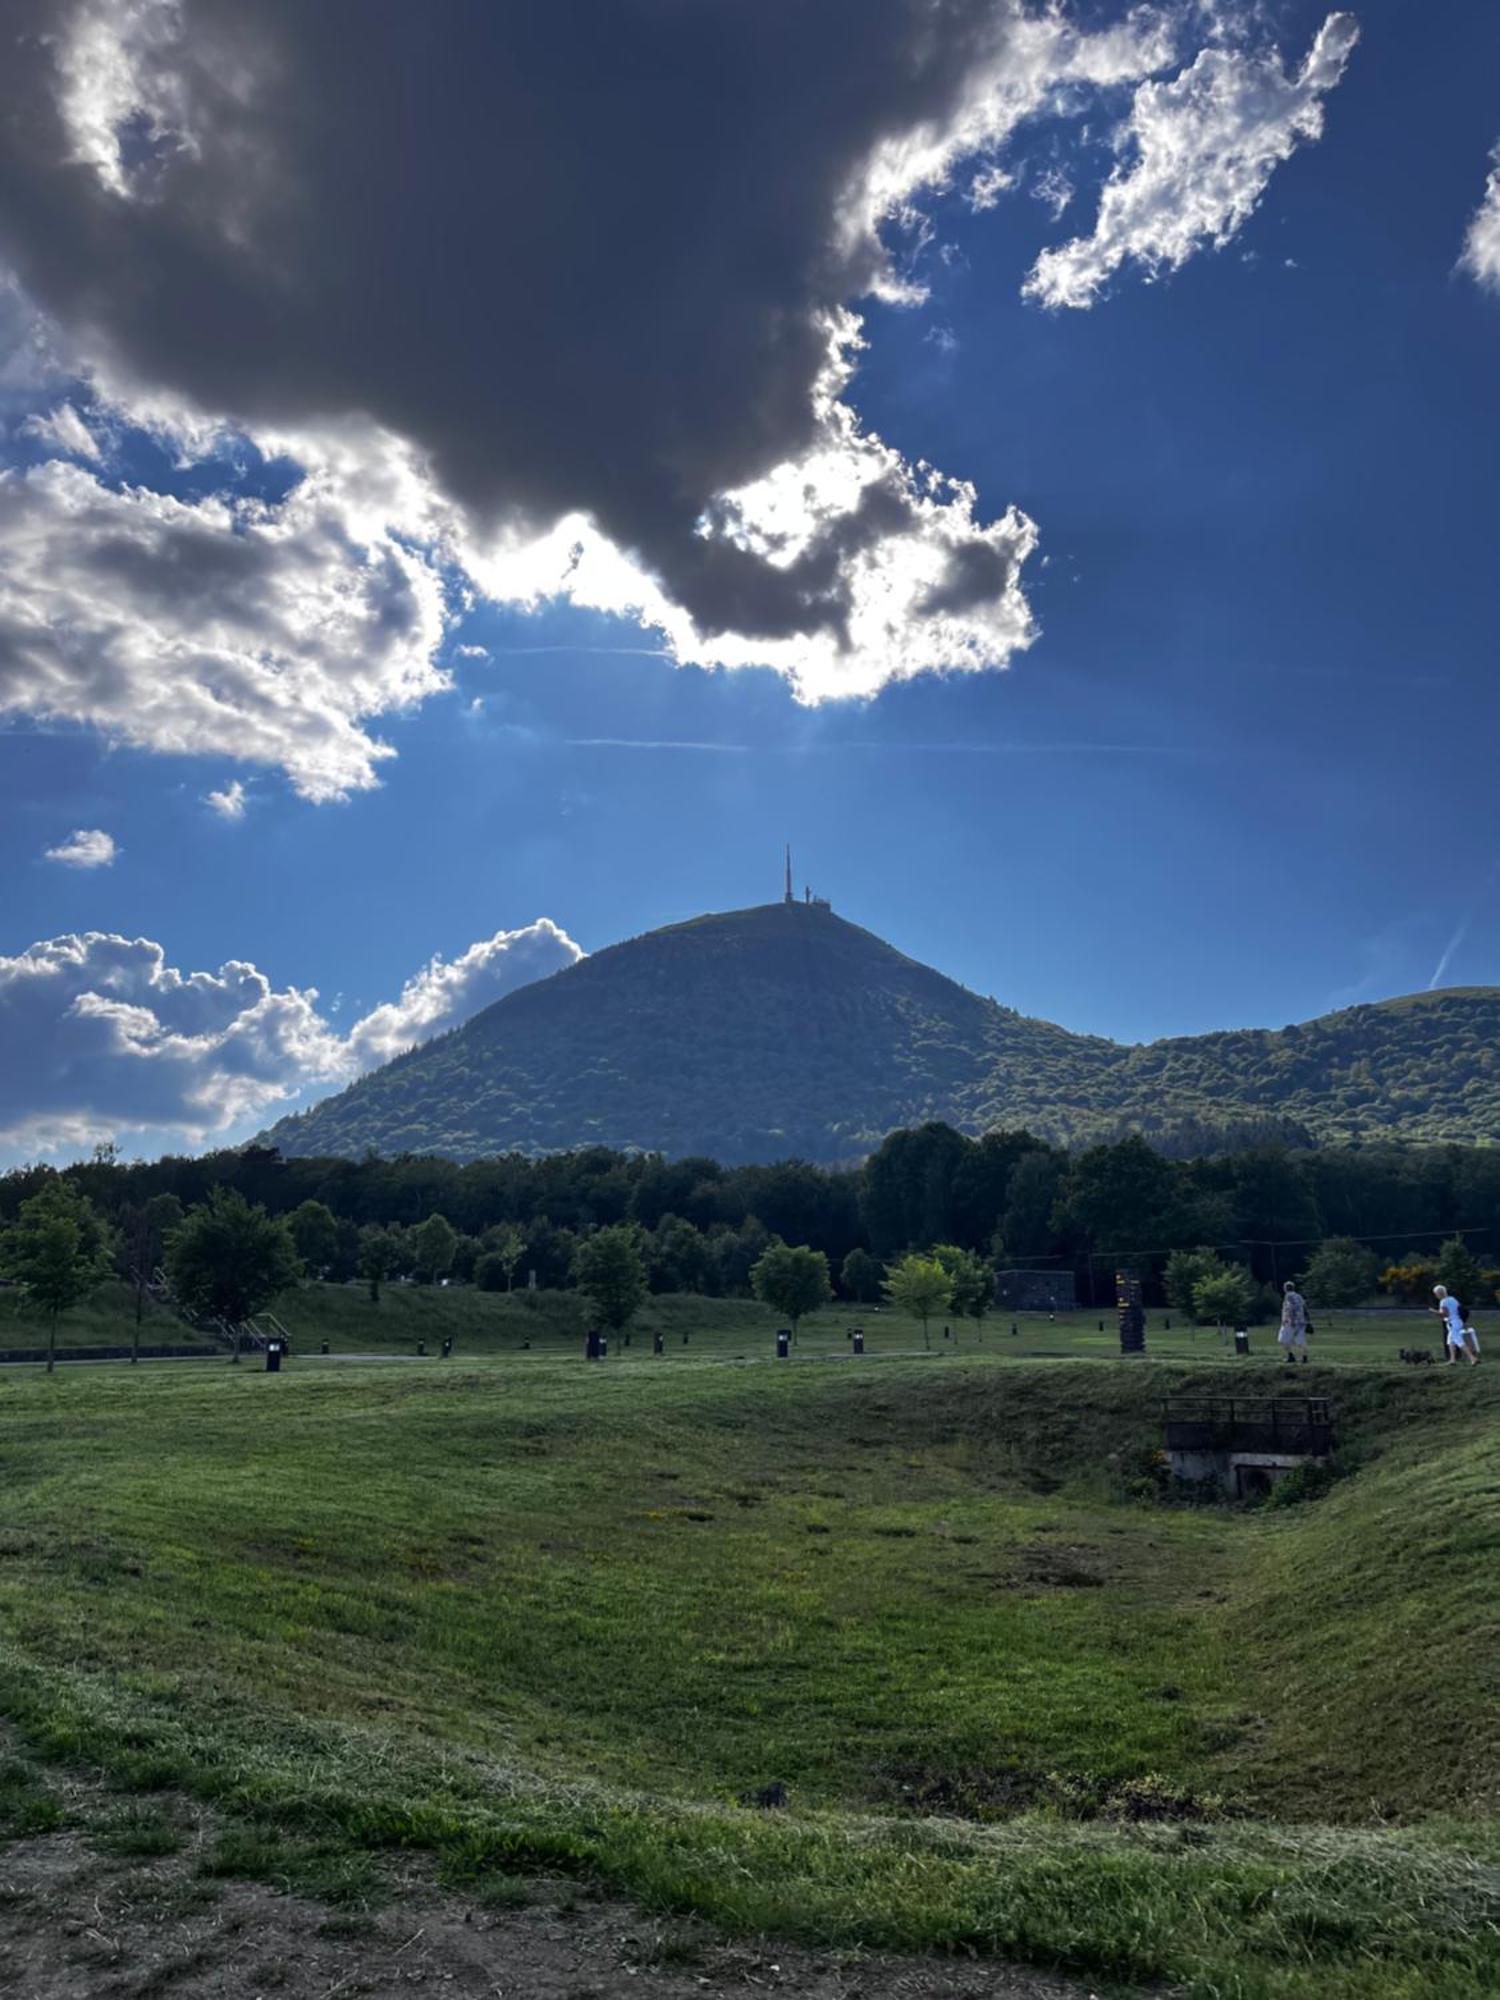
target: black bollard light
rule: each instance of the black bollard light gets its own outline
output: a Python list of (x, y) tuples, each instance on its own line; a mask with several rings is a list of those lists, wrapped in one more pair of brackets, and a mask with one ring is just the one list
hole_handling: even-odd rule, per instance
[(661, 1355), (664, 1351), (664, 1339), (662, 1334), (658, 1329), (653, 1336), (653, 1351), (655, 1355)]
[(320, 1352), (323, 1355), (328, 1355), (330, 1352), (330, 1343), (326, 1340), (321, 1343)]
[(267, 1342), (265, 1367), (267, 1372), (275, 1373), (280, 1371), (282, 1356), (282, 1342), (274, 1339)]
[(782, 1329), (776, 1332), (776, 1355), (778, 1359), (789, 1359), (790, 1345), (790, 1330)]
[(865, 1350), (863, 1329), (854, 1329), (852, 1339), (853, 1354), (862, 1355)]
[(684, 1332), (682, 1336), (682, 1344), (686, 1347), (689, 1343), (689, 1336), (688, 1332)]
[(586, 1337), (585, 1356), (587, 1360), (594, 1361), (601, 1358), (601, 1335), (595, 1330), (590, 1330)]
[(417, 1345), (417, 1355), (424, 1358), (426, 1354), (426, 1346), (425, 1341), (419, 1341)]
[(1010, 1329), (1011, 1337), (1018, 1337), (1018, 1325), (1013, 1321)]
[(450, 1335), (443, 1339), (441, 1351), (443, 1359), (451, 1356), (453, 1348), (453, 1339)]

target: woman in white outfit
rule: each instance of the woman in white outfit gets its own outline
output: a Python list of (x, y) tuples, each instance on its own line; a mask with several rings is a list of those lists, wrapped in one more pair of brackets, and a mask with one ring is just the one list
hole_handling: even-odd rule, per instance
[(1477, 1360), (1477, 1353), (1471, 1353), (1465, 1336), (1466, 1332), (1460, 1302), (1443, 1284), (1436, 1284), (1433, 1289), (1437, 1303), (1434, 1309), (1443, 1321), (1446, 1348), (1445, 1359), (1448, 1365), (1456, 1365), (1461, 1358), (1473, 1365)]
[(1289, 1279), (1285, 1283), (1278, 1343), (1283, 1347), (1287, 1363), (1294, 1363), (1299, 1359), (1305, 1364), (1307, 1357), (1307, 1319), (1305, 1302)]

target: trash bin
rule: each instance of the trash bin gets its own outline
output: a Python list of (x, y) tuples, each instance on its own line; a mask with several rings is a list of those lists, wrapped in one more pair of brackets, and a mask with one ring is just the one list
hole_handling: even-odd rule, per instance
[(776, 1355), (779, 1360), (789, 1358), (790, 1344), (790, 1331), (783, 1329), (776, 1332)]
[(1250, 1355), (1250, 1341), (1248, 1329), (1244, 1328), (1236, 1328), (1234, 1334), (1234, 1351), (1237, 1356)]
[(268, 1342), (266, 1348), (266, 1372), (280, 1372), (283, 1348), (281, 1341), (273, 1339)]

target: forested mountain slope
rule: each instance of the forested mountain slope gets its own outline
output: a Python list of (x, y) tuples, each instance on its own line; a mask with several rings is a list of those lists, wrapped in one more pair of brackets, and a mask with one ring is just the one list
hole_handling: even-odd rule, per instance
[(303, 1115), (281, 1121), (265, 1137), (290, 1155), (434, 1152), (462, 1160), (510, 1150), (536, 1152), (590, 1144), (709, 1155), (727, 1163), (795, 1156), (824, 1162), (857, 1159), (892, 1129), (939, 1117), (969, 1132), (1019, 1124), (1056, 1140), (1202, 1126), (1207, 1132), (1238, 1120), (1293, 1118), (1320, 1139), (1374, 1135), (1445, 1140), (1500, 1138), (1500, 989), (1456, 990), (1345, 1010), (1296, 1028), (1226, 1032), (1129, 1047), (1022, 1016), (968, 990), (819, 906), (773, 904), (669, 927), (607, 949), (499, 1001), (456, 1030), (399, 1057)]

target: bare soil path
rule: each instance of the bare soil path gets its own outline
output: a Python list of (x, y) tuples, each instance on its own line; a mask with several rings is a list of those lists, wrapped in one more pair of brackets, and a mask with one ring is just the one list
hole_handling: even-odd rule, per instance
[(729, 1944), (695, 1924), (655, 1919), (557, 1880), (517, 1884), (525, 1906), (495, 1910), (439, 1890), (415, 1872), (394, 1879), (392, 1900), (371, 1912), (336, 1909), (261, 1884), (204, 1878), (197, 1869), (202, 1843), (165, 1858), (118, 1858), (102, 1853), (81, 1832), (59, 1831), (0, 1846), (0, 1991), (10, 2000), (397, 2000), (425, 1994), (456, 2000), (558, 2000), (749, 2000), (757, 1993), (795, 1994), (809, 2000), (1086, 2000), (1093, 1989), (1056, 1979), (977, 1964), (812, 1953), (765, 1943)]

